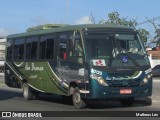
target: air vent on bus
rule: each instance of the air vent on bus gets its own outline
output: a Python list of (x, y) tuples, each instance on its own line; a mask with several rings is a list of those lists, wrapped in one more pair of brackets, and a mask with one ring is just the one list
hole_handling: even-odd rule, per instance
[(66, 25), (64, 24), (47, 24), (43, 25), (40, 25), (35, 27), (31, 27), (26, 30), (28, 32), (41, 30), (50, 29), (59, 27), (64, 26)]

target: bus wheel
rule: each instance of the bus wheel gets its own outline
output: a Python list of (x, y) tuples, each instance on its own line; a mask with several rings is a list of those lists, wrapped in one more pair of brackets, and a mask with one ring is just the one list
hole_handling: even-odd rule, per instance
[(75, 108), (77, 109), (81, 109), (86, 107), (86, 102), (85, 104), (84, 100), (82, 100), (80, 93), (78, 88), (75, 88), (72, 96), (73, 103)]
[(33, 100), (38, 100), (39, 96), (39, 94), (35, 92), (36, 93), (32, 93), (33, 95)]
[(134, 102), (134, 98), (132, 97), (128, 98), (122, 99), (120, 101), (122, 106), (124, 107), (128, 107), (132, 106), (133, 102)]
[(24, 83), (23, 86), (23, 95), (24, 99), (29, 100), (33, 100), (33, 94), (30, 89), (29, 85), (26, 83)]

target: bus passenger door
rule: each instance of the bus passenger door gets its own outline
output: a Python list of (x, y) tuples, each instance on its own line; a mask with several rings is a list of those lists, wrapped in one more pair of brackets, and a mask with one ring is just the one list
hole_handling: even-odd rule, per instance
[(67, 90), (68, 91), (64, 83), (66, 79), (66, 74), (65, 74), (67, 70), (66, 71), (67, 66), (66, 68), (67, 64), (66, 62), (67, 60), (67, 40), (68, 42), (67, 36), (67, 32), (63, 32), (65, 33), (59, 33), (58, 36), (58, 49), (57, 62), (56, 73), (60, 80), (58, 81), (60, 82), (58, 86), (58, 94), (63, 95), (67, 94)]
[[(67, 79), (69, 83), (72, 82), (76, 83), (76, 84), (80, 83), (84, 83), (85, 79), (86, 81), (87, 74), (87, 70), (85, 69), (84, 60), (84, 55), (83, 44), (81, 36), (79, 31), (74, 31), (69, 33), (68, 44), (68, 58), (67, 65), (69, 69), (69, 71), (67, 75), (68, 79)], [(85, 85), (81, 85), (81, 88), (78, 89), (84, 89), (86, 88)]]

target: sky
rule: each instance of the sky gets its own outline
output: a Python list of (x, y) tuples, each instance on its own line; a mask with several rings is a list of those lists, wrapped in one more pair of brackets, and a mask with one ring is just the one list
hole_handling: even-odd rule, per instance
[[(146, 21), (146, 18), (150, 19), (155, 18), (160, 16), (160, 0), (68, 0), (68, 7), (66, 7), (67, 0), (0, 0), (0, 36), (5, 36), (11, 34), (25, 32), (27, 28), (43, 24), (53, 23), (62, 24), (81, 24), (90, 23), (89, 18), (91, 14), (93, 15), (97, 23), (102, 19), (107, 19), (107, 14), (115, 11), (119, 12), (120, 16), (122, 17), (126, 17), (129, 19), (137, 19), (137, 22), (141, 22)], [(148, 29), (148, 31), (152, 31), (153, 33), (153, 29), (151, 25), (147, 24), (142, 24), (140, 27)], [(160, 19), (156, 21), (158, 23)]]

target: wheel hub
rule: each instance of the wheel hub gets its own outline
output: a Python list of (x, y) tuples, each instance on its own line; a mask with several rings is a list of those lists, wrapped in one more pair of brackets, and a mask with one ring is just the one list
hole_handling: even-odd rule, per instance
[(74, 98), (73, 98), (75, 103), (80, 103), (81, 100), (80, 95), (79, 93), (75, 93)]

